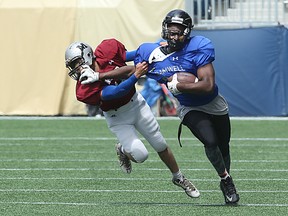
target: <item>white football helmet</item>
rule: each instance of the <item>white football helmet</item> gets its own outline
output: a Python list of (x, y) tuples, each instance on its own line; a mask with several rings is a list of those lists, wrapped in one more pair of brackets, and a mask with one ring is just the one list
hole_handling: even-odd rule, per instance
[(68, 74), (72, 79), (77, 80), (78, 80), (81, 74), (80, 72), (83, 65), (88, 65), (88, 66), (92, 65), (93, 61), (95, 58), (92, 48), (87, 44), (83, 42), (75, 42), (71, 44), (70, 44), (65, 53), (65, 60), (66, 68), (70, 69)]

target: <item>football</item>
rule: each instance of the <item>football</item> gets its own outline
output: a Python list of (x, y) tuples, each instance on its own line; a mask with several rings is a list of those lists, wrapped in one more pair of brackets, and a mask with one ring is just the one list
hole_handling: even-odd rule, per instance
[(198, 82), (198, 79), (194, 74), (186, 72), (181, 72), (177, 73), (177, 78), (178, 82), (183, 83), (187, 82), (190, 83), (194, 83)]

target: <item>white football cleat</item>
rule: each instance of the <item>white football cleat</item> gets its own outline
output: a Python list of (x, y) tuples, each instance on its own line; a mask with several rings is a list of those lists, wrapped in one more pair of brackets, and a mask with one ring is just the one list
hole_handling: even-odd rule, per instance
[(172, 181), (174, 184), (180, 187), (185, 190), (185, 193), (190, 197), (194, 198), (198, 198), (200, 196), (200, 192), (197, 189), (192, 183), (192, 182), (188, 180), (188, 179), (183, 176), (183, 181), (182, 181), (179, 179), (174, 179), (173, 177)]
[(130, 174), (132, 170), (132, 165), (130, 160), (121, 150), (121, 144), (119, 143), (118, 142), (115, 146), (116, 153), (118, 157), (119, 163), (120, 166), (123, 172), (126, 173)]

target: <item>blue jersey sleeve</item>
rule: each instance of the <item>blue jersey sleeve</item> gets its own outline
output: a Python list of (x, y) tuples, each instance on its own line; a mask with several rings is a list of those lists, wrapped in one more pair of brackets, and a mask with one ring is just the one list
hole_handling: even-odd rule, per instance
[(105, 86), (102, 91), (102, 100), (109, 100), (116, 99), (125, 95), (128, 94), (131, 89), (135, 84), (138, 80), (134, 74), (131, 76), (126, 80), (122, 82), (118, 85), (117, 86), (113, 85)]
[(143, 45), (140, 45), (136, 51), (136, 52), (134, 60), (134, 65), (136, 65), (144, 60), (145, 58), (144, 54), (145, 50), (143, 49)]
[(148, 71), (146, 75), (146, 76), (156, 80), (159, 82), (161, 82), (158, 80), (162, 80), (163, 76), (158, 74), (155, 74), (153, 71), (155, 70), (154, 63), (151, 64), (149, 61), (150, 56), (154, 49), (155, 50), (158, 46), (159, 48), (159, 44), (157, 43), (144, 43), (140, 45), (137, 50), (136, 53), (134, 61), (135, 66), (136, 65), (144, 61), (149, 63), (149, 65), (148, 66)]
[(210, 40), (206, 38), (202, 37), (198, 44), (197, 50), (197, 54), (195, 57), (195, 63), (197, 68), (205, 65), (214, 61), (215, 59), (215, 53), (214, 48)]
[(132, 50), (134, 51), (126, 51), (126, 62), (131, 61), (133, 61), (135, 57), (136, 53), (137, 50)]
[[(141, 59), (139, 55), (143, 56), (147, 50), (147, 49), (150, 50), (149, 46), (155, 47), (155, 45), (161, 46), (161, 42), (165, 42), (165, 40), (161, 39), (160, 39), (158, 40), (154, 43), (145, 43), (139, 46), (137, 50), (130, 51), (126, 51), (126, 63), (127, 61), (131, 61), (135, 60), (136, 55), (137, 57), (137, 63), (141, 62), (143, 62), (139, 60)], [(149, 59), (147, 57), (147, 59), (145, 61)]]
[(155, 48), (159, 46), (157, 43), (143, 43), (145, 44), (141, 44), (136, 51), (134, 62), (135, 65), (144, 61), (147, 62), (149, 61), (149, 58), (151, 53)]

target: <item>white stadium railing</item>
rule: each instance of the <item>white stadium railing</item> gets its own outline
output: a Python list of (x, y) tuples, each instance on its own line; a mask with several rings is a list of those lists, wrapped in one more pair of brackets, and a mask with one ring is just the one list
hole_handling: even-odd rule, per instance
[(227, 27), (225, 28), (246, 27), (263, 26), (288, 25), (288, 0), (185, 0), (185, 6), (186, 10), (193, 18), (194, 23), (196, 28), (220, 28)]

